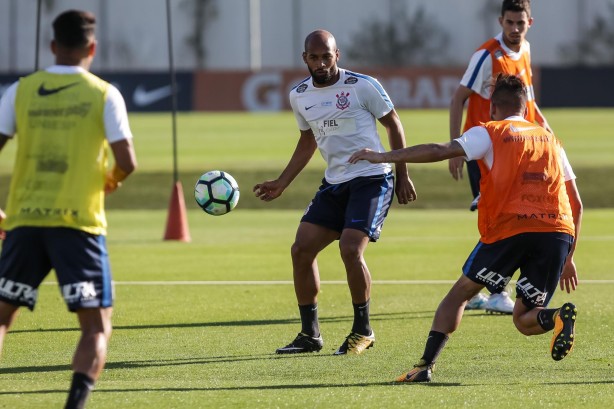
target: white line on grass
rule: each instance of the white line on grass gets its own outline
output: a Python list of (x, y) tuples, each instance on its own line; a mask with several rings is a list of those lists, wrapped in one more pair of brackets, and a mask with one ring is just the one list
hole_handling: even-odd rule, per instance
[[(294, 281), (286, 280), (274, 280), (270, 281), (262, 280), (257, 281), (115, 281), (115, 285), (153, 286), (160, 285), (174, 286), (187, 285), (200, 285), (204, 286), (227, 285), (292, 285)], [(457, 280), (373, 280), (372, 284), (385, 285), (408, 285), (445, 284), (447, 285), (454, 284)], [(614, 284), (614, 280), (579, 280), (579, 284)], [(330, 285), (347, 285), (347, 281), (337, 280), (331, 280), (329, 281), (321, 281), (321, 284)], [(50, 285), (57, 285), (56, 281), (50, 281), (43, 283)], [(516, 283), (513, 280), (509, 283)]]

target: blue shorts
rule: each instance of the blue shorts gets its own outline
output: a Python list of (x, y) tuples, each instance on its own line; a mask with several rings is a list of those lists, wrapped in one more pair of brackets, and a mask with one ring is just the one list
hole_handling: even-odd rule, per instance
[(70, 311), (75, 311), (81, 308), (105, 308), (113, 305), (113, 286), (110, 269), (105, 236), (94, 235), (75, 229), (59, 227), (19, 227), (7, 232), (0, 256), (0, 299), (12, 305), (25, 306), (33, 310), (37, 300), (38, 288), (51, 269), (55, 270), (62, 295)]
[(547, 232), (537, 232), (520, 234), (489, 244), (479, 242), (468, 258), (463, 267), (463, 273), (471, 280), (488, 288), (489, 292), (500, 292), (508, 284), (516, 270), (520, 269), (520, 276), (516, 284), (516, 298), (522, 298), (523, 304), (529, 308), (547, 306), (558, 285), (564, 264), (572, 246), (573, 236), (565, 233)]
[(307, 222), (325, 227), (340, 233), (347, 228), (356, 229), (364, 232), (373, 242), (379, 238), (384, 221), (391, 205), (394, 193), (394, 176), (390, 173), (385, 175), (358, 177), (347, 182), (336, 184), (330, 184), (323, 178), (321, 186), (302, 217), (301, 222)]

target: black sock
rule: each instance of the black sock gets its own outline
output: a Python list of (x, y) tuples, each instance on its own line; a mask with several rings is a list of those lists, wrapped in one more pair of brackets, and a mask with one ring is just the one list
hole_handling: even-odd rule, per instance
[(432, 366), (441, 352), (445, 345), (448, 339), (447, 335), (443, 333), (435, 331), (430, 331), (426, 343), (424, 353), (422, 357), (425, 365)]
[(299, 310), (301, 319), (301, 323), (302, 327), (301, 332), (310, 336), (314, 337), (318, 337), (320, 334), (318, 318), (318, 309), (317, 304), (299, 305)]
[(366, 302), (358, 304), (353, 303), (354, 315), (354, 319), (352, 328), (352, 332), (367, 336), (371, 334), (372, 331), (370, 326), (369, 317), (369, 304), (370, 300), (367, 300)]
[(94, 387), (94, 380), (89, 377), (86, 374), (74, 372), (73, 375), (70, 391), (66, 402), (65, 409), (81, 409), (85, 407), (85, 404), (90, 394)]
[(555, 322), (554, 317), (558, 309), (543, 309), (538, 312), (537, 317), (538, 324), (546, 331), (554, 330)]

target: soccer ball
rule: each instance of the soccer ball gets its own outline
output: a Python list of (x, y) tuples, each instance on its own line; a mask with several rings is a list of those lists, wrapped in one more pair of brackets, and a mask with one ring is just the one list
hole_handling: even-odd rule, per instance
[(237, 205), (240, 195), (238, 184), (232, 176), (226, 172), (214, 170), (201, 175), (196, 183), (194, 190), (195, 199), (197, 203), (206, 213), (217, 216), (225, 214), (231, 211)]

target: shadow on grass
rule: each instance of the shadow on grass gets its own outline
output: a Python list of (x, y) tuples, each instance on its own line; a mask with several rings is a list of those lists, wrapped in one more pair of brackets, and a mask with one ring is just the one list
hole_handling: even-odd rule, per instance
[[(239, 356), (219, 356), (199, 358), (158, 359), (152, 360), (112, 362), (107, 362), (105, 366), (105, 370), (122, 369), (131, 369), (153, 367), (160, 367), (175, 366), (213, 364), (229, 362), (240, 362), (275, 359), (281, 359), (281, 356), (271, 353), (265, 354)], [(0, 375), (7, 374), (30, 373), (51, 372), (66, 371), (70, 370), (70, 365), (51, 365), (29, 366), (6, 368), (0, 368)], [(311, 355), (315, 357), (324, 355)]]
[[(114, 331), (125, 330), (157, 329), (180, 328), (224, 327), (234, 327), (275, 325), (300, 324), (300, 318), (289, 318), (287, 319), (263, 320), (220, 321), (216, 322), (180, 323), (154, 324), (134, 325), (113, 325)], [(419, 319), (431, 317), (435, 311), (413, 311), (411, 312), (398, 312), (371, 314), (372, 321), (382, 321), (404, 319)], [(16, 330), (10, 331), (11, 334), (26, 333), (59, 332), (79, 331), (78, 327), (70, 328), (45, 328)], [(320, 317), (320, 323), (343, 322), (351, 322), (354, 316), (335, 316), (333, 317)]]
[[(94, 393), (113, 393), (164, 392), (190, 392), (233, 391), (266, 390), (283, 390), (331, 388), (350, 388), (355, 387), (360, 388), (378, 386), (388, 386), (399, 387), (402, 385), (392, 381), (390, 382), (359, 382), (361, 383), (329, 384), (324, 383), (314, 384), (290, 384), (259, 386), (216, 387), (188, 388), (177, 388), (173, 387), (165, 388), (138, 388), (116, 389), (96, 389)], [(0, 392), (0, 395), (6, 395), (68, 393), (66, 390), (35, 390), (33, 391), (12, 391)], [(475, 384), (447, 383), (430, 382), (432, 383), (423, 383), (419, 385), (430, 387), (459, 387), (482, 386)]]

